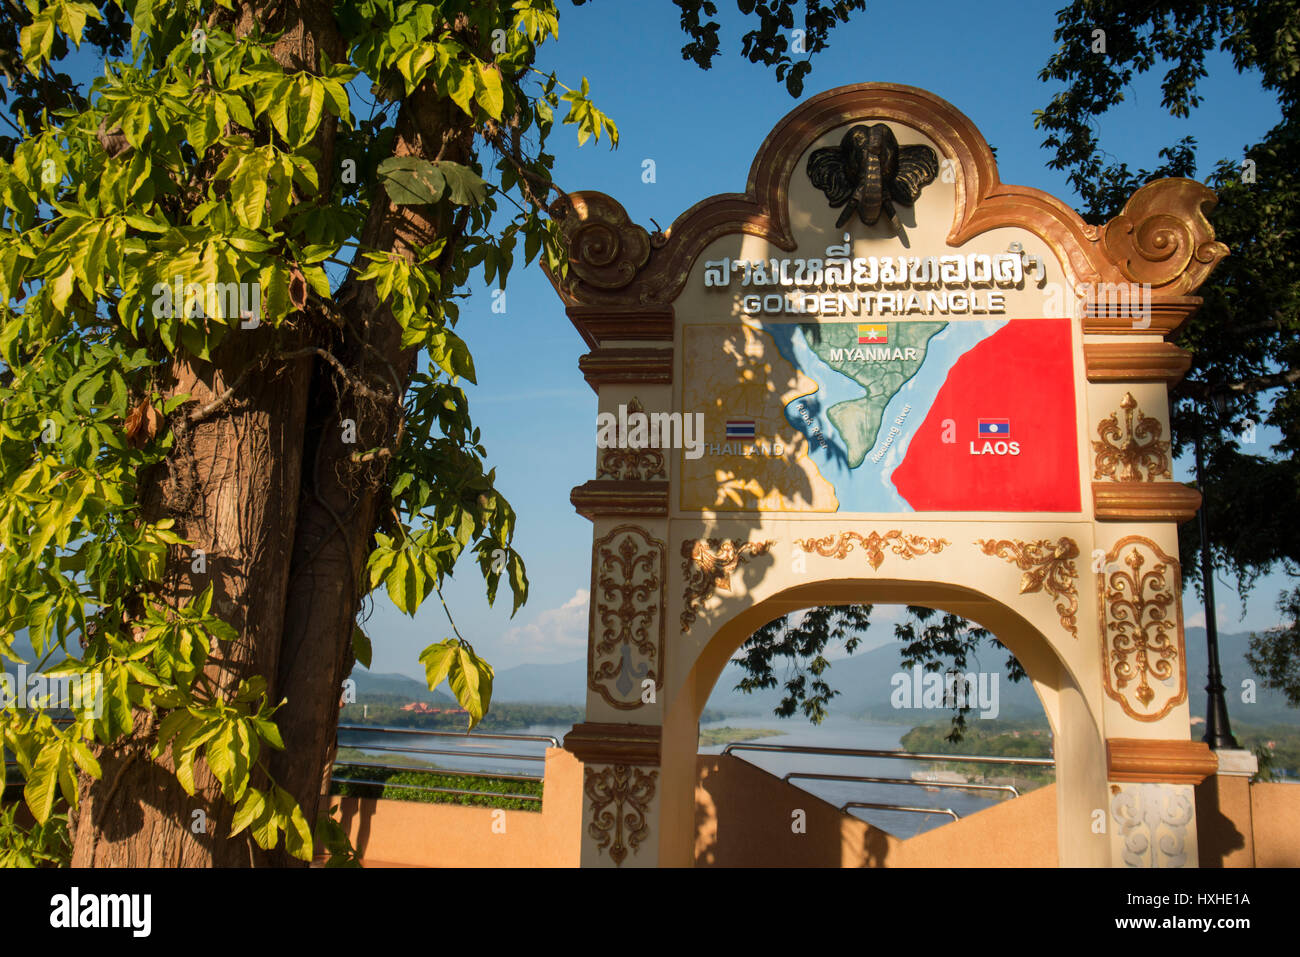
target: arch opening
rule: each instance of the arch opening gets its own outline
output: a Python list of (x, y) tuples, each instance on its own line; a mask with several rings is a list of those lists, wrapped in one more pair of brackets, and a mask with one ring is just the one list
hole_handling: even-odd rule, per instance
[[(685, 805), (676, 812), (669, 806), (681, 777), (690, 776), (692, 786), (690, 863), (710, 863), (707, 830), (727, 826), (716, 818), (725, 809), (709, 805), (709, 795), (697, 777), (708, 774), (706, 756), (696, 754), (700, 718), (728, 663), (754, 632), (766, 624), (787, 615), (818, 606), (855, 604), (923, 606), (958, 616), (994, 635), (1021, 663), (1048, 724), (1057, 762), (1057, 787), (1051, 817), (1059, 821), (1079, 820), (1105, 792), (1105, 757), (1098, 722), (1066, 660), (1053, 647), (1049, 639), (1011, 607), (974, 588), (957, 584), (896, 579), (837, 578), (803, 583), (763, 598), (719, 624), (701, 649), (684, 681), (672, 696), (664, 715), (665, 841), (661, 853), (669, 853), (671, 822), (689, 819)], [(854, 862), (888, 866), (898, 841), (878, 825), (868, 824), (867, 847), (841, 847), (844, 856), (840, 862), (829, 859), (819, 862), (833, 866)], [(1054, 847), (1058, 861), (1079, 857), (1073, 846), (1068, 853)], [(905, 839), (930, 828), (901, 830)], [(1054, 824), (1053, 839), (1059, 845), (1060, 837)], [(867, 816), (881, 818), (879, 811)]]

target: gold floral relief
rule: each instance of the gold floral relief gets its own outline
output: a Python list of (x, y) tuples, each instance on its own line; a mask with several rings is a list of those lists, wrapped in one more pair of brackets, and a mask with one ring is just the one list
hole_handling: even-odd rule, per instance
[(1045, 540), (1029, 543), (1017, 540), (977, 540), (976, 543), (986, 555), (998, 557), (1013, 563), (1022, 571), (1019, 594), (1043, 592), (1058, 600), (1055, 609), (1060, 617), (1060, 624), (1078, 640), (1077, 619), (1078, 599), (1075, 581), (1079, 575), (1074, 561), (1079, 557), (1078, 544), (1068, 537), (1062, 537), (1055, 543)]
[[(646, 481), (667, 478), (665, 458), (662, 450), (654, 448), (633, 448), (627, 446), (627, 437), (616, 427), (616, 446), (602, 450), (598, 462), (596, 479), (611, 478), (617, 480), (629, 480)], [(634, 397), (627, 404), (627, 415), (646, 413), (639, 398)]]
[(644, 680), (654, 681), (656, 688), (662, 688), (665, 632), (662, 589), (666, 574), (666, 546), (637, 525), (620, 525), (594, 544), (588, 670), (588, 685), (615, 708), (632, 709), (642, 706), (641, 690)]
[(765, 555), (774, 543), (773, 541), (741, 542), (725, 539), (710, 538), (706, 540), (685, 540), (682, 546), (684, 586), (684, 609), (681, 616), (681, 629), (687, 633), (697, 618), (700, 605), (717, 590), (731, 591), (731, 574), (749, 557)]
[(796, 542), (803, 551), (837, 559), (844, 559), (854, 549), (855, 543), (862, 546), (868, 563), (874, 570), (879, 568), (884, 560), (886, 550), (906, 560), (925, 554), (937, 554), (950, 544), (947, 540), (906, 533), (896, 529), (888, 531), (882, 535), (874, 531), (865, 536), (855, 532), (843, 532), (822, 537), (800, 540)]
[(1092, 441), (1095, 457), (1095, 479), (1107, 478), (1120, 482), (1151, 482), (1158, 478), (1172, 478), (1169, 454), (1170, 442), (1160, 439), (1164, 429), (1159, 421), (1142, 413), (1131, 393), (1125, 393), (1120, 403), (1120, 410), (1100, 422), (1097, 429), (1100, 440)]
[(627, 765), (612, 765), (599, 768), (588, 765), (584, 767), (584, 792), (591, 805), (591, 820), (587, 831), (596, 842), (598, 852), (607, 849), (616, 866), (620, 866), (630, 851), (635, 855), (641, 843), (649, 834), (649, 809), (655, 793), (658, 770), (647, 770)]
[(1164, 553), (1155, 542), (1136, 534), (1119, 540), (1105, 557), (1105, 564), (1097, 577), (1106, 691), (1130, 716), (1142, 721), (1157, 721), (1187, 697), (1178, 561)]

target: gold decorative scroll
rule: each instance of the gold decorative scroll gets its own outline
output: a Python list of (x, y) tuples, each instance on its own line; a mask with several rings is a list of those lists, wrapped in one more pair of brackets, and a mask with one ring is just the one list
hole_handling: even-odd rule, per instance
[(663, 681), (664, 628), (662, 588), (666, 573), (666, 546), (637, 525), (620, 525), (594, 544), (591, 601), (591, 624), (588, 654), (588, 684), (615, 708), (626, 709), (641, 707), (641, 682), (651, 679), (659, 689)]
[(803, 551), (842, 560), (853, 550), (855, 542), (861, 545), (873, 570), (878, 569), (883, 562), (886, 549), (906, 560), (925, 554), (938, 554), (946, 546), (952, 544), (946, 540), (905, 533), (896, 529), (887, 532), (882, 535), (874, 531), (865, 536), (855, 532), (842, 532), (837, 535), (828, 535), (819, 539), (812, 538), (796, 541)]
[(1079, 555), (1078, 543), (1067, 537), (1061, 537), (1054, 545), (1049, 539), (1030, 543), (1017, 540), (976, 540), (985, 555), (995, 556), (1014, 563), (1022, 572), (1019, 594), (1043, 592), (1058, 600), (1055, 609), (1059, 613), (1061, 625), (1078, 640), (1077, 622), (1078, 600), (1075, 580), (1078, 576), (1075, 560)]
[(620, 764), (599, 768), (588, 765), (584, 767), (584, 792), (591, 805), (591, 821), (587, 831), (596, 842), (598, 853), (608, 847), (610, 858), (620, 867), (630, 850), (635, 854), (641, 843), (649, 834), (649, 807), (655, 793), (658, 770), (647, 770)]
[(685, 540), (682, 546), (683, 562), (682, 566), (685, 583), (683, 596), (685, 607), (681, 616), (681, 627), (684, 632), (689, 632), (691, 625), (698, 618), (697, 609), (717, 589), (730, 592), (732, 572), (750, 556), (764, 555), (775, 542), (738, 542), (727, 539), (710, 538), (706, 540)]
[(1120, 482), (1154, 481), (1157, 477), (1172, 478), (1169, 455), (1170, 443), (1161, 439), (1163, 428), (1159, 421), (1142, 413), (1131, 393), (1125, 393), (1120, 403), (1121, 411), (1113, 414), (1100, 422), (1097, 429), (1100, 440), (1092, 443), (1095, 455), (1095, 479), (1108, 478)]
[[(1103, 667), (1106, 691), (1132, 717), (1141, 721), (1157, 721), (1187, 697), (1180, 602), (1179, 565), (1150, 539), (1133, 534), (1118, 541), (1105, 557), (1105, 564), (1097, 579), (1102, 625)], [(1126, 569), (1114, 570), (1121, 558)]]
[(626, 210), (615, 200), (601, 193), (589, 192), (564, 197), (553, 204), (551, 211), (559, 222), (567, 243), (570, 274), (567, 284), (576, 289), (580, 281), (597, 290), (613, 291), (627, 287), (650, 258), (653, 238), (643, 227), (631, 222)]
[[(629, 480), (646, 481), (656, 479), (667, 479), (664, 456), (661, 450), (654, 448), (632, 448), (626, 446), (626, 436), (617, 434), (617, 447), (602, 450), (598, 462), (596, 479), (608, 477), (617, 480)], [(638, 398), (634, 397), (627, 404), (627, 415), (646, 412)]]
[(1229, 250), (1226, 245), (1215, 240), (1213, 229), (1205, 214), (1217, 201), (1214, 191), (1185, 177), (1151, 181), (1133, 193), (1120, 213), (1100, 229), (1101, 244), (1107, 257), (1129, 281), (1149, 285), (1161, 296), (1183, 296), (1195, 291)]

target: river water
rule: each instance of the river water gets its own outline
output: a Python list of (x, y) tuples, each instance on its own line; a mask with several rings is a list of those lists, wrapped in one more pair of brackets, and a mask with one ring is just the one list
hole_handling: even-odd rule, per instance
[[(373, 750), (377, 744), (455, 750), (455, 755), (411, 755), (452, 770), (519, 773), (541, 776), (544, 767), (540, 760), (521, 760), (507, 755), (541, 757), (549, 743), (420, 735), (394, 735), (339, 732), (340, 746), (366, 749), (381, 764), (393, 753)], [(786, 733), (745, 742), (803, 746), (890, 750), (900, 749), (900, 739), (910, 726), (832, 717), (819, 726), (811, 726), (804, 720), (741, 716), (704, 724), (702, 728), (720, 727), (778, 729)], [(953, 788), (930, 789), (913, 785), (807, 780), (795, 780), (794, 785), (838, 807), (852, 801), (953, 809), (961, 818), (1007, 798), (1000, 794), (989, 796)], [(734, 755), (781, 777), (793, 771), (910, 779), (913, 772), (929, 772), (931, 764), (904, 759), (869, 758), (740, 751)], [(849, 812), (902, 839), (950, 822), (949, 815), (870, 809), (853, 809)], [(518, 733), (552, 735), (562, 741), (570, 726), (535, 725)], [(725, 745), (701, 747), (700, 753), (719, 754)]]

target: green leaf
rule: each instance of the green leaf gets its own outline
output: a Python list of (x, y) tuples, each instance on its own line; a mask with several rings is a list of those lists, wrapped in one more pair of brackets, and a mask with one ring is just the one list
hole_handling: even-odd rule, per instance
[(450, 638), (441, 642), (430, 645), (419, 655), (419, 661), (425, 665), (427, 683), (430, 690), (435, 690), (446, 679), (459, 646), (458, 642)]
[(47, 8), (34, 18), (31, 23), (20, 31), (19, 41), (22, 61), (33, 75), (39, 75), (41, 65), (50, 55), (55, 37), (55, 24), (51, 13), (53, 8)]
[(232, 822), (232, 829), (229, 836), (233, 837), (254, 823), (261, 817), (266, 806), (264, 795), (258, 790), (250, 787), (246, 791), (242, 800), (238, 806)]
[(30, 811), (38, 824), (44, 824), (49, 818), (56, 798), (59, 781), (60, 765), (66, 758), (61, 742), (56, 740), (47, 743), (42, 749), (27, 779), (24, 789), (24, 798)]
[(285, 828), (285, 841), (286, 849), (292, 856), (305, 861), (311, 861), (313, 856), (313, 842), (311, 830), (300, 807), (295, 802), (289, 814), (288, 827)]
[(500, 71), (492, 65), (481, 63), (477, 63), (479, 87), (477, 98), (480, 105), (495, 119), (500, 120), (504, 106), (504, 95)]
[(372, 659), (372, 644), (370, 639), (359, 626), (354, 625), (352, 636), (352, 645), (356, 662), (369, 669)]
[(97, 779), (102, 776), (102, 771), (99, 763), (85, 743), (78, 739), (72, 739), (71, 748), (72, 755), (78, 767), (84, 772)]
[(471, 649), (463, 645), (457, 645), (449, 673), (449, 684), (459, 703), (470, 715), (469, 731), (478, 724), (489, 709), (494, 671), (488, 663), (477, 657)]
[(387, 576), (385, 584), (390, 598), (398, 609), (409, 615), (414, 615), (416, 608), (414, 595), (408, 595), (407, 589), (408, 583), (407, 577), (411, 562), (409, 554), (404, 551), (397, 554), (392, 568)]
[(424, 205), (438, 202), (446, 194), (451, 201), (459, 205), (479, 205), (486, 199), (487, 183), (466, 166), (448, 161), (429, 161), (416, 157), (390, 157), (379, 164), (377, 171), (392, 201), (400, 205)]

